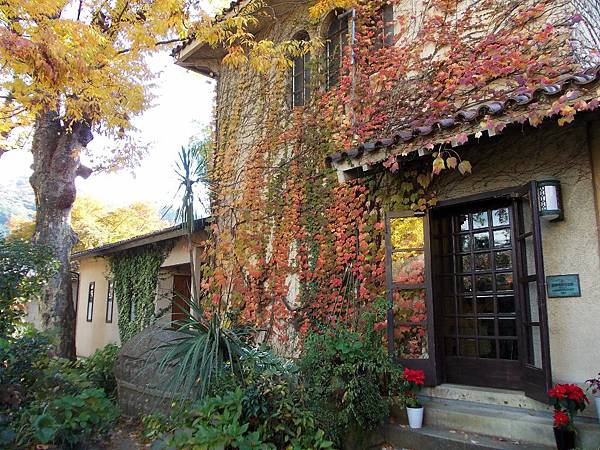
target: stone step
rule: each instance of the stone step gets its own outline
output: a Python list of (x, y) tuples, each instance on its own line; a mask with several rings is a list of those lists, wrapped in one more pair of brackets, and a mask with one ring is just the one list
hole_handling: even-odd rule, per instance
[(421, 429), (412, 429), (402, 425), (391, 424), (384, 427), (383, 432), (386, 444), (372, 447), (372, 449), (388, 449), (393, 448), (397, 450), (403, 449), (410, 450), (508, 450), (516, 449), (527, 450), (549, 450), (555, 448), (551, 446), (544, 446), (517, 441), (513, 441), (474, 433), (470, 433), (449, 429), (428, 426)]
[[(424, 424), (429, 427), (456, 430), (468, 433), (474, 433), (491, 436), (499, 436), (509, 441), (523, 441), (538, 445), (551, 447), (555, 445), (552, 424), (552, 416), (550, 411), (542, 411), (498, 405), (492, 405), (469, 401), (433, 398), (423, 398), (422, 402), (425, 408), (424, 417)], [(600, 426), (595, 418), (577, 417), (575, 421), (578, 430), (579, 448), (587, 450), (600, 450)]]
[(523, 391), (482, 387), (460, 385), (448, 383), (444, 383), (435, 387), (429, 388), (424, 388), (421, 393), (425, 397), (432, 397), (447, 400), (461, 400), (490, 405), (506, 406), (527, 409), (537, 411), (551, 411), (550, 405), (527, 397)]
[[(448, 383), (444, 383), (435, 387), (429, 388), (424, 388), (421, 393), (423, 397), (432, 397), (440, 399), (455, 400), (462, 400), (489, 405), (507, 406), (517, 408), (521, 408), (530, 410), (551, 412), (552, 408), (549, 404), (540, 402), (526, 396), (523, 391), (482, 387), (460, 385)], [(598, 411), (596, 411), (595, 403), (590, 397), (590, 403), (584, 412), (579, 415), (598, 419)]]

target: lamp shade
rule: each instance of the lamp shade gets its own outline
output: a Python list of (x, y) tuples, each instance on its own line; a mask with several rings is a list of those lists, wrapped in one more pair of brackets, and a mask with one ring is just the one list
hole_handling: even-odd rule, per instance
[(563, 220), (564, 218), (560, 181), (556, 179), (544, 179), (537, 182), (538, 189), (539, 209), (540, 217), (546, 220), (554, 222)]

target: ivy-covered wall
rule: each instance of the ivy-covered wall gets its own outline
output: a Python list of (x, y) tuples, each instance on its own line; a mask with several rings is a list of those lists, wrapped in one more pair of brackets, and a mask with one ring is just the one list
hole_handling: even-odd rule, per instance
[(121, 342), (125, 342), (132, 336), (152, 323), (155, 311), (155, 303), (159, 269), (172, 247), (172, 242), (162, 242), (117, 253), (110, 258), (110, 268), (115, 285), (115, 297), (118, 307), (118, 323)]
[[(383, 212), (402, 209), (425, 210), (437, 201), (431, 182), (446, 169), (458, 169), (462, 174), (470, 171), (461, 154), (470, 132), (469, 123), (450, 128), (441, 140), (436, 120), (452, 116), (473, 103), (506, 97), (513, 90), (524, 91), (582, 68), (567, 37), (576, 35), (572, 2), (497, 0), (467, 2), (393, 0), (397, 45), (380, 45), (383, 1), (301, 3), (287, 9), (261, 30), (259, 45), (247, 52), (235, 38), (222, 64), (214, 69), (218, 74), (215, 147), (210, 171), (213, 214), (211, 260), (205, 286), (211, 293), (208, 303), (236, 314), (238, 319), (286, 342), (291, 327), (301, 334), (314, 327), (342, 320), (385, 294)], [(383, 165), (387, 170), (339, 186), (336, 174), (325, 163), (327, 155), (352, 149), (359, 144), (395, 137)], [(283, 64), (276, 49), (303, 29), (311, 37), (311, 100), (301, 107), (290, 107), (290, 67)], [(338, 85), (325, 90), (326, 50), (322, 44), (336, 8), (354, 9), (353, 35), (345, 51)], [(543, 111), (527, 109), (518, 121), (509, 109), (502, 115), (489, 114), (475, 124), (493, 135), (505, 130), (504, 119), (538, 125), (544, 117), (559, 114), (561, 125), (573, 120), (575, 112), (589, 107), (584, 101), (567, 106), (567, 96), (561, 96), (554, 104), (539, 102)], [(407, 166), (397, 158), (413, 150), (438, 150), (442, 150)], [(231, 34), (235, 26), (225, 20), (214, 26), (213, 43)], [(208, 57), (197, 65), (213, 64)], [(210, 52), (209, 38), (202, 52)]]

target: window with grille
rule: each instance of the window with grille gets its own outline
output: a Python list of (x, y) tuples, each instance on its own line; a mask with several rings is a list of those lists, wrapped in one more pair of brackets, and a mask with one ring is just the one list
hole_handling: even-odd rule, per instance
[(89, 285), (88, 294), (88, 298), (86, 316), (86, 321), (91, 322), (93, 318), (93, 306), (94, 302), (95, 286), (95, 282), (90, 282)]
[[(292, 83), (292, 107), (304, 106), (310, 99), (310, 53), (305, 53), (304, 55), (294, 59), (292, 69), (291, 79)], [(307, 32), (303, 31), (294, 36), (294, 40), (308, 42), (310, 38)]]
[(382, 22), (382, 25), (380, 30), (381, 32), (379, 39), (377, 40), (376, 47), (380, 48), (384, 46), (390, 46), (394, 45), (395, 41), (395, 27), (394, 29), (395, 20), (393, 8), (393, 5), (388, 3), (383, 6), (380, 11), (380, 18)]
[(113, 318), (114, 292), (114, 282), (111, 280), (109, 280), (108, 283), (107, 297), (106, 310), (106, 315), (105, 319), (106, 323), (112, 323)]
[(343, 52), (347, 44), (348, 36), (348, 16), (342, 11), (336, 11), (327, 31), (326, 40), (326, 88), (329, 89), (337, 85), (339, 81), (339, 77), (342, 64)]

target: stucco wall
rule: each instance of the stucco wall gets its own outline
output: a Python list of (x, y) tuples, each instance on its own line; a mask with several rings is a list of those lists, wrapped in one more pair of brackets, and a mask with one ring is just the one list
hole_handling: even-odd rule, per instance
[[(564, 222), (552, 223), (542, 221), (542, 237), (545, 274), (550, 275), (578, 273), (580, 277), (582, 297), (578, 298), (547, 298), (553, 380), (581, 383), (600, 371), (600, 327), (597, 322), (600, 317), (600, 265), (594, 189), (588, 134), (588, 124), (581, 123), (571, 127), (530, 130), (526, 133), (512, 132), (488, 144), (460, 154), (473, 163), (473, 174), (465, 177), (453, 173), (440, 177), (435, 184), (440, 199), (454, 198), (524, 184), (530, 180), (550, 176), (557, 178), (561, 181), (563, 195), (565, 218)], [(600, 157), (600, 145), (596, 145), (596, 154)]]
[[(114, 304), (113, 323), (106, 323), (106, 302), (109, 272), (108, 260), (103, 257), (88, 257), (80, 260), (80, 274), (79, 295), (77, 311), (76, 340), (77, 355), (84, 357), (91, 355), (94, 351), (110, 343), (120, 343), (118, 327), (118, 307), (116, 298)], [(182, 237), (178, 239), (162, 265), (157, 282), (156, 312), (169, 307), (173, 285), (173, 273), (189, 273), (189, 268), (183, 268), (179, 265), (189, 263), (189, 253), (186, 239)], [(86, 317), (89, 283), (95, 281), (95, 291), (93, 315), (91, 323), (86, 321)], [(159, 323), (166, 324), (170, 323), (171, 314), (168, 312), (159, 319)], [(193, 242), (199, 242), (207, 238), (205, 233), (195, 233)], [(201, 258), (201, 252), (196, 252), (197, 258)]]
[(161, 266), (162, 267), (173, 266), (175, 265), (189, 263), (189, 255), (188, 246), (185, 238), (179, 238), (176, 242), (174, 246), (165, 260)]
[[(106, 259), (91, 257), (80, 260), (80, 271), (79, 298), (77, 310), (76, 345), (77, 356), (89, 356), (97, 349), (111, 343), (119, 344), (118, 319), (118, 304), (114, 302), (113, 318), (112, 323), (106, 323), (106, 315), (109, 269)], [(95, 290), (92, 321), (88, 322), (86, 317), (88, 298), (88, 291), (90, 282), (95, 282)]]

